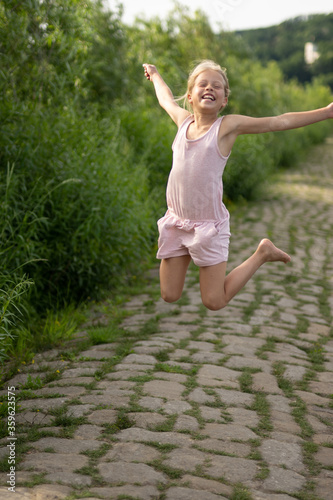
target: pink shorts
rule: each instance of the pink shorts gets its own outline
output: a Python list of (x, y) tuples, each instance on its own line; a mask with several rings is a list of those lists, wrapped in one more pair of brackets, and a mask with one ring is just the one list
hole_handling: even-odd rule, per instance
[(159, 236), (157, 258), (160, 259), (189, 255), (197, 266), (202, 267), (215, 265), (228, 260), (228, 254), (230, 234), (229, 213), (223, 221), (194, 221), (181, 219), (167, 211), (167, 214), (158, 221)]

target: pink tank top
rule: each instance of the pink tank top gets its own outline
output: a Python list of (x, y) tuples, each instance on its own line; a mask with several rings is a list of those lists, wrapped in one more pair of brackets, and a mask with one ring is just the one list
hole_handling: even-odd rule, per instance
[(173, 154), (173, 163), (167, 186), (167, 203), (169, 211), (182, 219), (187, 219), (197, 221), (220, 221), (229, 217), (229, 213), (222, 201), (223, 191), (222, 175), (230, 153), (227, 158), (221, 154), (218, 145), (218, 134), (223, 117), (218, 118), (204, 135), (194, 140), (189, 140), (186, 136), (189, 125), (194, 121), (194, 116), (189, 116), (180, 126), (172, 146)]

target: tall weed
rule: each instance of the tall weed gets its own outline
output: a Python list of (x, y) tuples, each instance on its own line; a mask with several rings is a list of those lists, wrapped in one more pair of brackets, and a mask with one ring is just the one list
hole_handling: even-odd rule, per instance
[(24, 276), (18, 280), (11, 279), (8, 275), (0, 274), (0, 365), (7, 357), (7, 353), (10, 346), (16, 337), (14, 332), (21, 327), (21, 323), (25, 312), (25, 307), (23, 297), (26, 294), (33, 283), (33, 281)]

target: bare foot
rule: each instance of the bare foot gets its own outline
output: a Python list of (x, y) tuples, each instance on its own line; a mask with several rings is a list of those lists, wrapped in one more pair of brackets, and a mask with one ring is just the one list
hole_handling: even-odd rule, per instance
[(280, 261), (286, 263), (290, 262), (291, 261), (291, 257), (286, 253), (278, 248), (268, 239), (263, 239), (260, 243), (258, 247), (257, 251), (263, 254), (264, 261), (267, 262), (271, 262)]

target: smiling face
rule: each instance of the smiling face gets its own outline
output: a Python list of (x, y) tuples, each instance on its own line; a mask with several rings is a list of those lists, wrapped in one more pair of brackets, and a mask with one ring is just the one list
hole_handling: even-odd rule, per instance
[(225, 90), (223, 78), (219, 72), (211, 69), (208, 69), (201, 72), (196, 78), (193, 86), (188, 95), (188, 100), (194, 111), (204, 110), (218, 112), (226, 106), (228, 98), (225, 94)]

